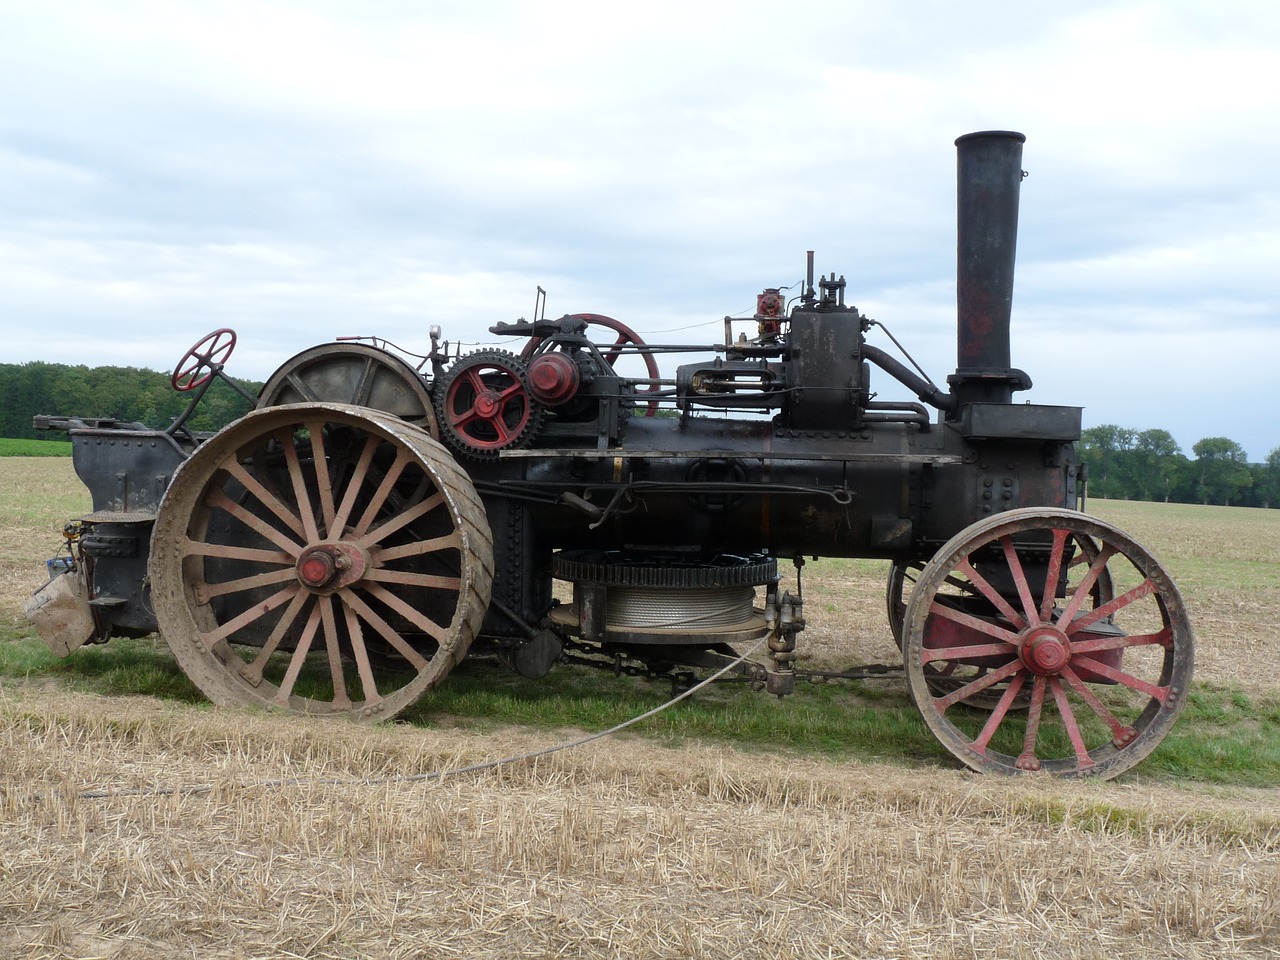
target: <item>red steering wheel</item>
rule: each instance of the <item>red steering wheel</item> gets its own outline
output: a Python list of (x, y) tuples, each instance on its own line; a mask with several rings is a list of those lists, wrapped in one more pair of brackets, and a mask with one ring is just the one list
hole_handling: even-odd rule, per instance
[(235, 331), (229, 328), (219, 328), (201, 339), (184, 354), (176, 366), (171, 378), (171, 386), (178, 392), (189, 392), (207, 383), (233, 352), (237, 337)]

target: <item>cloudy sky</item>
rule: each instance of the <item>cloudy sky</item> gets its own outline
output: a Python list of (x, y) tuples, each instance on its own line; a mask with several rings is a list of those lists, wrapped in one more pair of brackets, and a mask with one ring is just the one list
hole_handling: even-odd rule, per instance
[[(452, 341), (490, 342), (489, 325), (532, 314), (538, 284), (549, 291), (548, 313), (595, 312), (616, 316), (653, 342), (715, 340), (724, 315), (750, 311), (759, 288), (798, 283), (810, 248), (820, 270), (846, 276), (850, 301), (889, 327), (939, 383), (955, 367), (954, 138), (969, 131), (1006, 128), (1026, 133), (1012, 358), (1036, 383), (1017, 399), (1085, 406), (1085, 423), (1170, 429), (1187, 454), (1202, 436), (1230, 436), (1256, 461), (1280, 445), (1276, 370), (1280, 352), (1280, 6), (1265, 0), (1037, 3), (856, 0), (833, 2), (414, 2), (0, 3), (0, 360), (137, 365), (167, 370), (207, 330), (231, 325), (241, 338), (229, 372), (260, 380), (295, 351), (335, 336), (374, 334), (422, 351), (433, 323)], [(906, 396), (881, 375), (882, 398)]]

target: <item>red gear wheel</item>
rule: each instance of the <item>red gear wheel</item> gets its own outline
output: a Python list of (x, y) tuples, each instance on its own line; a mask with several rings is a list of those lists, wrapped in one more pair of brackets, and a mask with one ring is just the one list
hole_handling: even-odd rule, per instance
[(467, 456), (479, 459), (496, 457), (501, 450), (527, 445), (541, 429), (545, 409), (532, 398), (526, 365), (521, 359), (506, 351), (484, 349), (460, 358), (442, 376), (435, 388), (435, 402), (441, 434), (450, 446)]

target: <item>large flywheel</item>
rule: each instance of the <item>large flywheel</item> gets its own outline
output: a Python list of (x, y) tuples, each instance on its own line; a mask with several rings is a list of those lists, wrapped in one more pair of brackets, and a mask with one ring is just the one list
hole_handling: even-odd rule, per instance
[(397, 714), (438, 683), (466, 653), (488, 607), (493, 575), (492, 540), (484, 509), (470, 481), (448, 452), (419, 428), (366, 408), (334, 404), (295, 404), (260, 409), (223, 429), (180, 466), (160, 508), (151, 543), (150, 578), (159, 628), (186, 674), (216, 703), (267, 707), (377, 721)]
[(1042, 771), (1068, 776), (1114, 777), (1150, 755), (1169, 730), (1183, 707), (1193, 673), (1194, 637), (1182, 600), (1168, 572), (1139, 544), (1106, 522), (1073, 511), (1032, 508), (1009, 511), (975, 523), (951, 539), (920, 572), (902, 620), (901, 633), (910, 692), (935, 737), (958, 758), (976, 771), (1010, 773)]

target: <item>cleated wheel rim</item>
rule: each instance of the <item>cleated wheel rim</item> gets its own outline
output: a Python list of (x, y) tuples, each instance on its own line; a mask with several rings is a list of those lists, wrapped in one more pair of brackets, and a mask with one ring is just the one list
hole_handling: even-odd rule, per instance
[(435, 439), (440, 439), (430, 394), (423, 379), (411, 365), (396, 355), (368, 344), (349, 342), (315, 345), (290, 358), (273, 373), (259, 393), (258, 408), (298, 403), (334, 403), (366, 407), (394, 415), (423, 429)]
[(492, 543), (484, 509), (469, 480), (446, 451), (419, 428), (367, 409), (337, 404), (298, 404), (261, 409), (232, 424), (201, 446), (179, 469), (159, 510), (153, 534), (149, 572), (158, 624), (181, 667), (214, 703), (377, 721), (396, 715), (441, 681), (466, 653), (485, 615), (492, 583)]
[(1042, 771), (1062, 776), (1114, 777), (1148, 756), (1172, 727), (1185, 701), (1193, 671), (1194, 638), (1181, 597), (1167, 572), (1142, 546), (1111, 525), (1076, 512), (1033, 508), (1013, 511), (978, 522), (949, 541), (921, 571), (902, 618), (902, 634), (909, 691), (931, 731), (948, 750), (969, 767), (984, 772), (1015, 773)]

